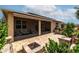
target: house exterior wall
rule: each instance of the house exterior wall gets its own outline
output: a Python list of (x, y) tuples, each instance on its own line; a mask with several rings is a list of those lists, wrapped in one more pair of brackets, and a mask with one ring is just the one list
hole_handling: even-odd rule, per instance
[(14, 41), (14, 18), (12, 14), (13, 13), (8, 12), (10, 13), (7, 13), (7, 18), (8, 30), (8, 36), (10, 36), (12, 40), (10, 41)]
[(53, 32), (56, 26), (56, 22), (52, 21), (51, 22), (51, 32)]
[[(12, 41), (14, 41), (14, 36), (15, 30), (14, 32), (15, 25), (14, 27), (15, 24), (14, 19), (15, 15), (17, 17), (21, 16), (20, 17), (23, 15), (21, 14), (17, 14), (19, 15), (15, 14), (11, 13), (12, 12), (8, 12), (6, 13), (7, 17), (6, 18), (8, 26), (8, 36), (11, 36), (12, 37)], [(50, 33), (54, 31), (52, 30), (54, 30), (56, 26), (56, 22), (54, 21), (46, 20), (44, 19), (44, 20), (41, 19), (43, 18), (37, 18), (29, 16), (26, 15), (25, 17), (25, 15), (21, 18), (30, 18), (28, 19), (38, 20), (38, 35), (41, 35), (41, 21), (44, 21), (45, 20), (46, 22), (50, 21), (49, 22), (51, 23), (50, 27), (51, 25), (51, 32)], [(30, 27), (29, 25), (31, 24), (27, 25)], [(34, 18), (35, 18), (36, 19), (34, 19)], [(33, 28), (33, 27), (32, 26), (32, 28)], [(20, 37), (19, 36), (19, 38), (20, 38)]]
[(46, 21), (50, 21), (52, 20), (48, 20), (46, 19), (41, 17), (37, 17), (28, 15), (18, 13), (14, 13), (12, 14), (16, 17), (17, 16), (18, 17), (31, 19), (36, 20)]

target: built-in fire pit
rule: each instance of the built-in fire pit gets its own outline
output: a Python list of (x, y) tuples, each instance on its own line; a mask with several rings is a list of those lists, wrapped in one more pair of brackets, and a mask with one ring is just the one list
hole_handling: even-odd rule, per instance
[(34, 42), (28, 45), (31, 50), (32, 50), (40, 46), (38, 43)]

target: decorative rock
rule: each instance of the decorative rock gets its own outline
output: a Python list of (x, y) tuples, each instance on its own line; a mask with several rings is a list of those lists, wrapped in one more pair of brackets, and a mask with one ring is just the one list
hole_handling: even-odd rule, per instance
[(76, 45), (77, 44), (72, 44), (70, 47), (70, 49), (73, 49)]
[(11, 45), (10, 44), (6, 44), (1, 50), (2, 53), (10, 53), (11, 52), (10, 49)]

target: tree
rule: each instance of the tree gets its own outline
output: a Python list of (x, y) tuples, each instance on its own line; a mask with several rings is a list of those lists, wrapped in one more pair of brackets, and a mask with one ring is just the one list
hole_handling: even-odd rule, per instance
[(79, 6), (75, 6), (77, 7), (73, 7), (77, 10), (75, 13), (77, 19), (79, 19)]
[(76, 18), (79, 19), (79, 9), (77, 9), (76, 14)]
[(65, 27), (62, 33), (64, 35), (68, 37), (71, 37), (75, 31), (74, 27), (75, 29), (75, 25), (73, 23), (69, 23), (66, 25), (66, 29)]

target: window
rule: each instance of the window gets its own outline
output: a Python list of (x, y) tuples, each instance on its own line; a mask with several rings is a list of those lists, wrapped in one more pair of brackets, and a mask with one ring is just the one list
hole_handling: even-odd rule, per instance
[(46, 23), (45, 27), (45, 31), (50, 31), (50, 23)]
[(61, 28), (64, 28), (64, 24), (61, 24)]
[(21, 20), (16, 20), (16, 29), (21, 29)]
[(22, 21), (22, 29), (26, 29), (26, 21)]
[(50, 25), (52, 24), (49, 22), (42, 21), (42, 32), (50, 31), (51, 29)]
[(22, 29), (20, 28), (25, 29), (26, 29), (26, 21), (16, 20), (16, 29)]
[(14, 19), (15, 23), (15, 25), (14, 23), (15, 27), (14, 31), (15, 31), (14, 35), (16, 36), (27, 35), (28, 34), (27, 29), (27, 20), (26, 20), (22, 18), (15, 17), (15, 21)]

